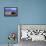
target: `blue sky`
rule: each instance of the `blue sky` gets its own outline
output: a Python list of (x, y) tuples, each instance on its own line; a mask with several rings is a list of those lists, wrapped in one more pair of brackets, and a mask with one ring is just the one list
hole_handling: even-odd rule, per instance
[(18, 9), (16, 8), (5, 8), (6, 11), (16, 11)]

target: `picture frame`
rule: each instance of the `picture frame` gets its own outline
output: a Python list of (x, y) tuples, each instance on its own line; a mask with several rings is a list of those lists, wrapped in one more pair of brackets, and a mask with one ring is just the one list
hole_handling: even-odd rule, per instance
[(18, 16), (18, 8), (16, 7), (4, 7), (4, 16)]

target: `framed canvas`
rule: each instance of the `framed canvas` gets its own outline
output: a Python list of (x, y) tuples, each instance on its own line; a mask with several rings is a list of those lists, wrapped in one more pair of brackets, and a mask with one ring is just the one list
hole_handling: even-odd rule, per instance
[(4, 16), (18, 16), (18, 8), (16, 7), (4, 7)]

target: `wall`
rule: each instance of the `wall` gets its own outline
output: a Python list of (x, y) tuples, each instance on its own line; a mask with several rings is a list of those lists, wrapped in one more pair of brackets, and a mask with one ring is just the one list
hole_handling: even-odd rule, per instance
[(46, 24), (46, 0), (25, 0), (21, 2), (21, 8), (20, 6), (21, 10), (21, 17), (20, 15), (21, 19), (20, 17), (21, 21), (21, 24)]
[[(17, 25), (19, 22), (19, 17), (5, 17), (4, 14), (4, 7), (19, 7), (17, 5), (17, 1), (13, 0), (2, 0), (4, 1), (0, 0), (0, 44), (5, 44), (6, 43), (7, 45), (8, 41), (8, 34), (11, 32), (16, 32), (17, 35), (18, 30), (17, 29)], [(17, 38), (15, 42), (19, 42), (17, 40)]]
[[(17, 28), (17, 24), (46, 24), (46, 0), (2, 0), (4, 1), (0, 0), (0, 44), (4, 44), (9, 42), (8, 41), (7, 37), (10, 31), (11, 32), (12, 31), (13, 32), (17, 32), (18, 31)], [(18, 17), (4, 17), (4, 7), (18, 7)], [(16, 42), (17, 42), (17, 41), (16, 40)]]

